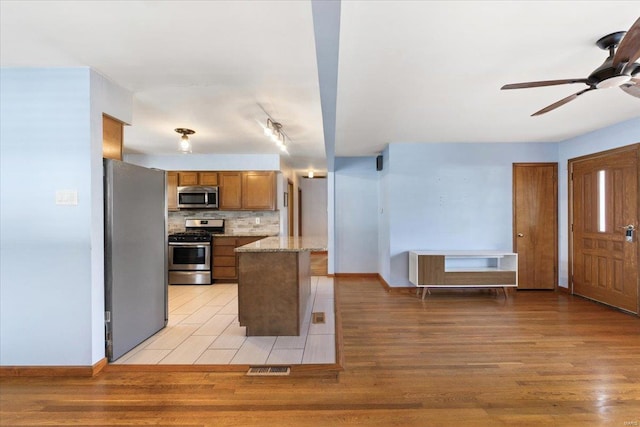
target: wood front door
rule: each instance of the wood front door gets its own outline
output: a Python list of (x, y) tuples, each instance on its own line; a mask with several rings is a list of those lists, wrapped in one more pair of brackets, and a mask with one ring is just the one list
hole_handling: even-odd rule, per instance
[(518, 289), (555, 289), (557, 282), (558, 247), (557, 230), (557, 163), (515, 163), (513, 167), (513, 203), (514, 221), (513, 219), (514, 252), (518, 253)]
[(633, 231), (630, 242), (626, 237), (627, 226), (631, 225), (638, 229), (638, 159), (640, 155), (640, 143), (630, 146), (568, 161), (571, 183), (571, 217), (573, 229), (571, 244), (571, 272), (573, 293), (634, 313), (639, 313), (638, 288), (638, 244), (637, 231)]

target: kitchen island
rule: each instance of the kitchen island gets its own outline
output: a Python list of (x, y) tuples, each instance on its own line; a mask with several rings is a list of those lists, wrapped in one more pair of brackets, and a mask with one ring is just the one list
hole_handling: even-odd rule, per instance
[(239, 257), (238, 292), (238, 313), (240, 326), (245, 326), (247, 336), (299, 336), (305, 316), (305, 311), (310, 294), (310, 251), (326, 251), (326, 240), (320, 238), (279, 236), (270, 237), (236, 248)]

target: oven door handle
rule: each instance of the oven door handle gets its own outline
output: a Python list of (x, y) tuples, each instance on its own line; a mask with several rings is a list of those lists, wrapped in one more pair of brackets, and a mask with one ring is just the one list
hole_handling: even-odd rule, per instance
[(211, 245), (210, 243), (206, 242), (169, 242), (170, 247), (171, 246), (180, 246), (201, 247), (210, 247)]

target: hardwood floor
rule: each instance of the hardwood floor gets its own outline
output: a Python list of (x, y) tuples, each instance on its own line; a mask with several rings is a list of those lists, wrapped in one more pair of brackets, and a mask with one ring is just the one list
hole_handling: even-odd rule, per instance
[(313, 426), (350, 425), (407, 426), (499, 425), (538, 426), (544, 425), (633, 426), (640, 425), (640, 319), (583, 299), (549, 291), (514, 291), (507, 299), (490, 291), (434, 292), (423, 301), (411, 293), (386, 293), (375, 279), (335, 278), (338, 311), (343, 327), (344, 371), (337, 378), (311, 377), (249, 377), (239, 373), (179, 372), (105, 372), (94, 378), (0, 378), (0, 424), (5, 425), (128, 425), (141, 424), (195, 426)]

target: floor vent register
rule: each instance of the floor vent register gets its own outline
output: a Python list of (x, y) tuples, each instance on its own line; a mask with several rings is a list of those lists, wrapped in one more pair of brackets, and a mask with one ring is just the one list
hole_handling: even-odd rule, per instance
[(290, 373), (290, 367), (286, 366), (262, 366), (258, 367), (251, 367), (247, 372), (246, 376), (288, 376)]

